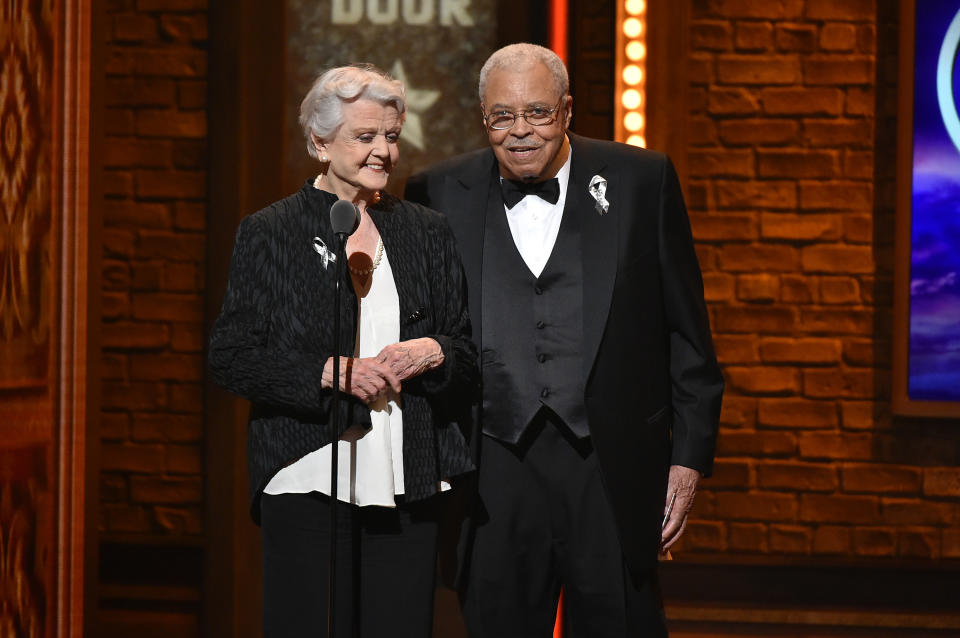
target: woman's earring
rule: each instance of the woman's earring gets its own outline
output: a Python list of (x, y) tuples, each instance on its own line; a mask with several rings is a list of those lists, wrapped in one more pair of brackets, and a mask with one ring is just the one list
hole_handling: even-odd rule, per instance
[(321, 162), (324, 163), (329, 163), (329, 161), (326, 155), (323, 155), (321, 158)]

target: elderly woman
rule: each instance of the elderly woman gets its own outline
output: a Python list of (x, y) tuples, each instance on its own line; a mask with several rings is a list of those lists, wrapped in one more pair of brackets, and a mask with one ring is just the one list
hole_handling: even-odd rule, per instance
[[(310, 154), (320, 161), (320, 173), (294, 194), (242, 220), (237, 233), (225, 300), (210, 337), (209, 359), (215, 382), (250, 401), (248, 456), (253, 518), (263, 527), (265, 637), (325, 635), (327, 617), (331, 441), (339, 446), (338, 498), (342, 503), (338, 533), (337, 626), (346, 636), (359, 619), (361, 636), (430, 635), (440, 494), (448, 485), (447, 480), (473, 469), (457, 416), (468, 412), (477, 381), (476, 351), (471, 342), (462, 271), (451, 232), (442, 215), (383, 192), (396, 165), (405, 108), (403, 85), (371, 65), (356, 65), (331, 69), (318, 78), (301, 104), (300, 120)], [(335, 239), (327, 213), (338, 198), (355, 203), (361, 212), (359, 227), (346, 243), (348, 274), (341, 283), (345, 298), (342, 322), (349, 330), (340, 376), (342, 429), (334, 436), (331, 415), (334, 349)]]

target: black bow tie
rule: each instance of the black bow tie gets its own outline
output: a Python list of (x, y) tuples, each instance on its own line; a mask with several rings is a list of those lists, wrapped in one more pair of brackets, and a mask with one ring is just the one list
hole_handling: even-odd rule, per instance
[(508, 209), (511, 209), (527, 195), (535, 195), (552, 204), (556, 204), (559, 198), (559, 182), (557, 178), (553, 178), (542, 182), (531, 183), (502, 179), (501, 186), (503, 200)]

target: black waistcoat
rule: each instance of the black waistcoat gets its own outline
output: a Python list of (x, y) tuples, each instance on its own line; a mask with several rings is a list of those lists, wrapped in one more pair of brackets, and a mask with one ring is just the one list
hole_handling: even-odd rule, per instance
[(503, 441), (516, 443), (537, 412), (545, 405), (554, 411), (578, 437), (589, 436), (585, 405), (582, 357), (583, 345), (583, 281), (579, 221), (576, 211), (565, 209), (554, 248), (539, 278), (530, 273), (513, 240), (498, 189), (491, 189), (484, 239), (482, 278), (482, 335), (483, 429), (485, 433)]

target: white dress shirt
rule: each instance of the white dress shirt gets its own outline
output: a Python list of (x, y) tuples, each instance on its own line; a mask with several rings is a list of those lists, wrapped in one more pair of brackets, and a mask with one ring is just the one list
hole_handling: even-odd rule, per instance
[(556, 175), (559, 183), (559, 197), (556, 204), (552, 204), (536, 195), (527, 195), (511, 209), (504, 207), (512, 237), (519, 252), (532, 274), (539, 278), (551, 254), (560, 228), (569, 178), (572, 153), (572, 148), (565, 162)]

